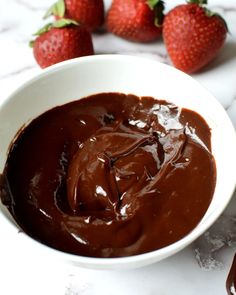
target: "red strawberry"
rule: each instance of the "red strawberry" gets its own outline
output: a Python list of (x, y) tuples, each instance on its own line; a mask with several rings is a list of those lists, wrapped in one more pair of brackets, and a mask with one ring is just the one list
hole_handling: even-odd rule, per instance
[(104, 4), (103, 0), (59, 0), (51, 7), (50, 7), (44, 18), (49, 17), (47, 16), (54, 15), (58, 19), (63, 17), (75, 20), (85, 27), (91, 31), (95, 30), (102, 26), (104, 22)]
[(93, 46), (92, 42), (91, 35), (87, 29), (82, 26), (79, 26), (76, 22), (66, 19), (60, 19), (54, 23), (46, 25), (46, 26), (34, 35), (39, 36), (32, 43), (34, 56), (36, 60), (40, 67), (44, 68), (56, 63), (66, 60), (78, 57), (94, 54)]
[(107, 17), (106, 23), (108, 31), (130, 41), (143, 42), (147, 42), (152, 41), (156, 39), (161, 35), (163, 18), (164, 2), (160, 0), (113, 0), (112, 4), (108, 12)]
[(204, 4), (208, 4), (206, 0), (191, 0), (186, 4), (177, 6), (166, 15), (163, 26), (163, 36), (166, 47), (170, 57), (175, 67), (188, 73), (192, 73), (197, 71), (210, 62), (217, 54), (223, 45), (225, 41), (227, 33), (227, 26), (224, 20), (218, 15), (211, 12), (205, 8)]

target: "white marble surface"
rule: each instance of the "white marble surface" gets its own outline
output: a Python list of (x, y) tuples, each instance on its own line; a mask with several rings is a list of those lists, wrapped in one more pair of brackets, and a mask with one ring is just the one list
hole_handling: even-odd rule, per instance
[[(91, 295), (95, 294), (116, 295), (120, 294), (153, 295), (189, 295), (210, 294), (219, 295), (226, 294), (225, 287), (225, 281), (234, 252), (236, 244), (236, 196), (234, 196), (223, 216), (218, 220), (214, 226), (197, 241), (186, 249), (174, 256), (151, 266), (136, 270), (128, 271), (95, 271), (78, 268), (73, 269), (60, 264), (50, 264), (45, 268), (43, 258), (38, 259), (30, 254), (24, 253), (24, 249), (18, 247), (17, 240), (8, 233), (2, 231), (0, 226), (0, 294), (7, 295), (39, 295), (63, 295)], [(47, 8), (54, 0), (0, 0), (0, 104), (16, 88), (24, 81), (41, 71), (35, 62), (28, 44), (31, 34), (37, 30), (42, 24), (41, 18)], [(208, 0), (209, 4), (216, 11), (222, 13), (228, 23), (230, 34), (228, 34), (227, 42), (219, 55), (204, 71), (193, 76), (212, 92), (225, 108), (236, 128), (236, 0)], [(146, 56), (166, 63), (170, 62), (163, 45), (160, 41), (150, 44), (139, 44), (127, 42), (107, 33), (93, 34), (95, 52), (100, 53), (122, 53)], [(167, 11), (175, 4), (185, 2), (176, 0), (167, 1)], [(106, 1), (107, 7), (111, 1)]]

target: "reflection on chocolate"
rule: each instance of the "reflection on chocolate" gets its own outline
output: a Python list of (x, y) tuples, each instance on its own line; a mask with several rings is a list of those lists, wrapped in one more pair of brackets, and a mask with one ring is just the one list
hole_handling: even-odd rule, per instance
[(234, 258), (230, 271), (228, 275), (226, 283), (226, 287), (228, 295), (235, 295), (236, 293), (236, 256), (235, 254)]
[(208, 208), (214, 192), (216, 176), (215, 162), (211, 152), (211, 131), (201, 116), (191, 110), (181, 109), (165, 101), (159, 101), (149, 97), (140, 97), (116, 93), (101, 93), (52, 109), (32, 121), (17, 137), (11, 147), (1, 182), (1, 199), (23, 230), (35, 239), (52, 247), (66, 252), (95, 257), (117, 257), (133, 255), (150, 251), (166, 246), (180, 239), (190, 232), (199, 222)]

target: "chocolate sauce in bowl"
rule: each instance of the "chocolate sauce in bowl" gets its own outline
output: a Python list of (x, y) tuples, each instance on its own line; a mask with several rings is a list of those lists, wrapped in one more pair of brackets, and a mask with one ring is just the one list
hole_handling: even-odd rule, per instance
[(53, 108), (32, 121), (28, 126), (23, 129), (11, 145), (5, 168), (1, 178), (1, 199), (22, 229), (36, 240), (59, 250), (80, 255), (94, 257), (120, 257), (134, 255), (158, 249), (174, 243), (191, 232), (204, 215), (212, 199), (216, 180), (216, 170), (214, 158), (211, 152), (211, 132), (204, 119), (193, 111), (179, 108), (169, 102), (148, 97), (140, 97), (118, 93), (102, 93)]

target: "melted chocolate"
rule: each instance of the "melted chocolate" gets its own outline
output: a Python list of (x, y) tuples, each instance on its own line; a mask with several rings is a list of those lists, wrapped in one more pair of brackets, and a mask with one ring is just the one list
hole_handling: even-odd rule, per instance
[(165, 101), (159, 101), (149, 97), (140, 97), (116, 93), (101, 93), (50, 110), (38, 117), (22, 130), (11, 146), (2, 179), (1, 199), (23, 230), (35, 239), (52, 247), (66, 252), (95, 257), (117, 257), (133, 255), (150, 251), (169, 245), (187, 235), (199, 222), (210, 204), (215, 187), (216, 171), (214, 159), (211, 153), (211, 132), (203, 118), (195, 112), (185, 109), (180, 110), (177, 106)]
[(236, 256), (235, 254), (234, 258), (230, 271), (228, 275), (226, 283), (226, 287), (228, 295), (235, 295), (236, 293)]

